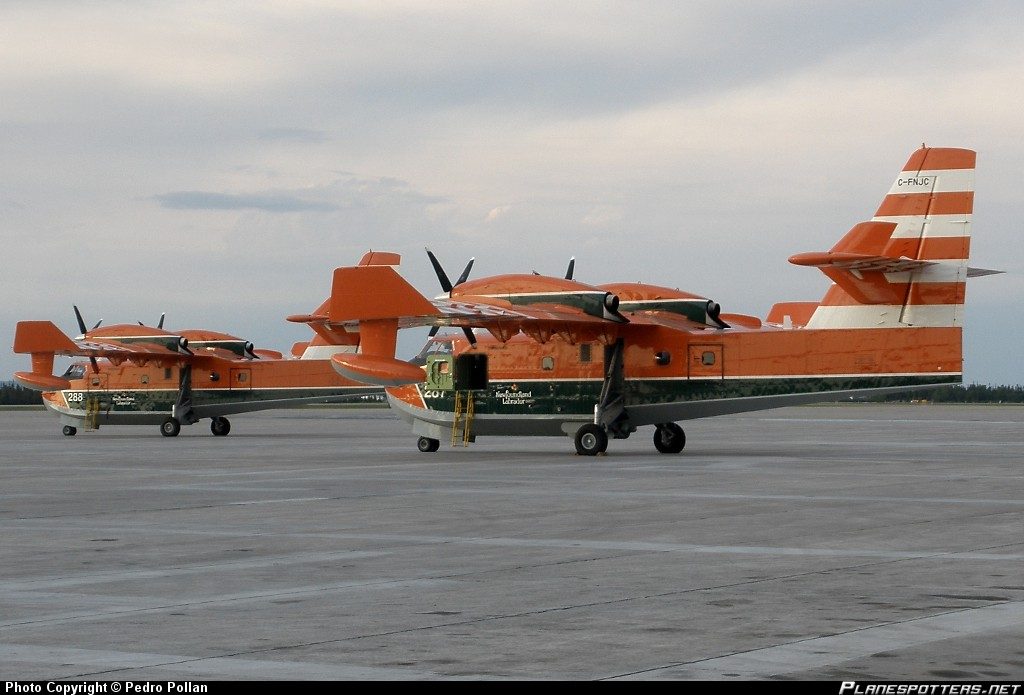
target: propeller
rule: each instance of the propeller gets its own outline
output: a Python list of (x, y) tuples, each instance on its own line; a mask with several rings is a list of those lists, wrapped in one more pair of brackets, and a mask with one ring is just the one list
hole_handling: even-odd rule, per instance
[[(163, 327), (166, 314), (165, 312), (161, 314), (157, 327), (158, 329), (162, 329)], [(146, 326), (141, 320), (136, 322), (141, 326)]]
[[(573, 278), (575, 263), (575, 257), (571, 257), (564, 277), (567, 280), (572, 280)], [(532, 274), (536, 276), (540, 276), (540, 273), (533, 269)]]
[[(461, 274), (453, 285), (436, 256), (431, 252), (429, 248), (425, 248), (427, 254), (443, 291), (450, 296), (453, 288), (462, 284), (468, 279), (475, 260), (472, 256)], [(462, 327), (463, 333), (472, 346), (476, 345), (476, 338), (470, 327)], [(439, 330), (440, 326), (434, 325), (428, 334), (428, 338), (434, 337)]]
[(101, 319), (94, 324), (92, 328), (87, 330), (82, 316), (77, 306), (73, 306), (74, 312), (82, 335), (84, 336), (89, 330), (94, 330), (99, 327), (102, 323), (104, 319)]
[(453, 285), (436, 256), (431, 252), (429, 248), (426, 248), (427, 255), (435, 271), (442, 289), (450, 295), (454, 287), (463, 284), (468, 278), (476, 258), (471, 258), (464, 269), (462, 273)]
[[(83, 318), (77, 305), (73, 305), (74, 312), (83, 338), (88, 332)], [(94, 372), (95, 373), (99, 372), (97, 359), (93, 356), (90, 356), (89, 359)], [(102, 319), (94, 325), (92, 330), (95, 330), (102, 323)]]

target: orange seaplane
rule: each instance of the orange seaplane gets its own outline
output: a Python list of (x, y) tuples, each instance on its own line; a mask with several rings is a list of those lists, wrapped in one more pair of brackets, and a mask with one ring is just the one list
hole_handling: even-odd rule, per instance
[[(570, 279), (532, 275), (504, 275), (452, 284), (434, 262), (446, 294), (429, 301), (387, 265), (337, 268), (326, 312), (312, 319), (335, 331), (360, 332), (360, 351), (332, 355), (331, 364), (347, 379), (386, 387), (390, 406), (414, 428), (420, 451), (436, 451), (442, 439), (465, 443), (487, 435), (569, 435), (580, 455), (604, 453), (610, 439), (626, 438), (642, 426), (654, 426), (654, 446), (662, 453), (680, 453), (686, 441), (680, 420), (957, 383), (962, 379), (962, 325), (966, 278), (991, 272), (968, 267), (976, 153), (962, 149), (921, 147), (900, 171), (873, 218), (857, 224), (828, 251), (794, 255), (789, 262), (820, 269), (833, 283), (820, 301), (775, 303), (765, 319), (721, 312), (718, 304), (702, 296), (654, 285), (625, 283), (591, 286)], [(459, 327), (464, 334), (430, 341), (424, 367), (394, 359), (397, 329), (421, 325)]]
[[(331, 355), (356, 350), (359, 334), (336, 330), (308, 315), (292, 316), (289, 320), (307, 323), (316, 335), (308, 342), (295, 343), (290, 358), (277, 351), (256, 349), (251, 342), (224, 333), (207, 330), (164, 331), (162, 316), (156, 328), (137, 323), (87, 328), (77, 307), (75, 311), (81, 335), (72, 339), (50, 321), (21, 321), (16, 326), (14, 352), (31, 354), (32, 371), (15, 373), (14, 379), (23, 386), (41, 391), (44, 406), (59, 415), (65, 436), (74, 436), (80, 428), (92, 430), (104, 425), (158, 425), (163, 436), (175, 437), (182, 427), (209, 417), (212, 434), (225, 437), (231, 429), (226, 415), (303, 405), (308, 403), (347, 401), (382, 392), (380, 388), (343, 378), (332, 368)], [(73, 363), (61, 376), (52, 375), (55, 355), (86, 357), (83, 361)], [(360, 262), (368, 266), (375, 263), (396, 264), (400, 258), (396, 254), (368, 253)], [(319, 315), (326, 309), (327, 301), (313, 313)]]

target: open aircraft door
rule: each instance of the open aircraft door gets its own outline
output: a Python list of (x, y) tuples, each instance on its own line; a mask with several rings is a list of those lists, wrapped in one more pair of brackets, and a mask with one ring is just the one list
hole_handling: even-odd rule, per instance
[(724, 378), (724, 347), (719, 344), (691, 344), (689, 348), (688, 361), (688, 378)]

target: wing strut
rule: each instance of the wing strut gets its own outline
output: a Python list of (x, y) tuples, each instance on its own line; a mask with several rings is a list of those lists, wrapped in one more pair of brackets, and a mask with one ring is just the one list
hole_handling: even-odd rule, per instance
[(612, 437), (618, 439), (626, 438), (637, 429), (631, 422), (625, 408), (625, 399), (624, 388), (625, 384), (623, 364), (624, 348), (624, 340), (620, 337), (614, 345), (605, 348), (605, 375), (599, 402), (595, 406), (594, 424), (605, 428)]
[(179, 387), (176, 401), (172, 409), (171, 416), (183, 424), (194, 424), (199, 421), (199, 417), (194, 413), (192, 402), (192, 364), (183, 364), (180, 366), (179, 381)]

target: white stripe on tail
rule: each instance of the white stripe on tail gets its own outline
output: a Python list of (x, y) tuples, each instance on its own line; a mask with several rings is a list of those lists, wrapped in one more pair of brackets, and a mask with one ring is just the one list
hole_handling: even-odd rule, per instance
[(975, 152), (962, 149), (924, 147), (913, 154), (896, 179), (870, 222), (858, 224), (828, 252), (800, 254), (789, 259), (796, 264), (819, 267), (834, 283), (806, 324), (806, 328), (868, 328), (914, 326), (961, 326), (970, 243), (970, 228), (973, 209)]

